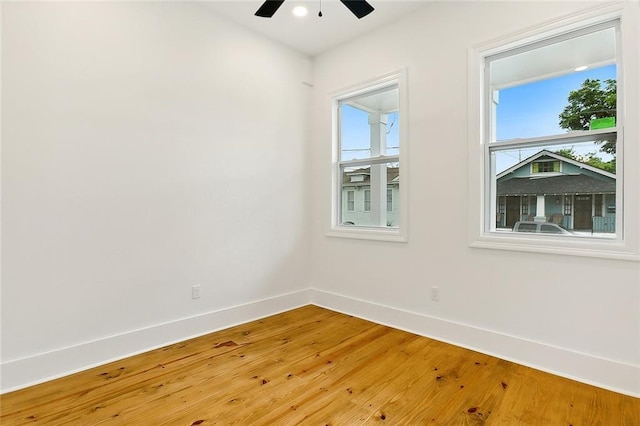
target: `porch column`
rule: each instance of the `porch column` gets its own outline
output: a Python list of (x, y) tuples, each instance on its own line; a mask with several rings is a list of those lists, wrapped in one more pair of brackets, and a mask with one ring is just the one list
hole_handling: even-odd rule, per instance
[(534, 217), (534, 221), (539, 222), (546, 222), (545, 209), (545, 196), (543, 195), (537, 195), (536, 216)]
[[(371, 166), (370, 172), (371, 198), (371, 225), (385, 227), (386, 225), (386, 196), (387, 174), (387, 164), (376, 164)], [(368, 115), (370, 128), (371, 157), (374, 158), (386, 154), (386, 136), (387, 114), (383, 114), (378, 112), (372, 112)]]

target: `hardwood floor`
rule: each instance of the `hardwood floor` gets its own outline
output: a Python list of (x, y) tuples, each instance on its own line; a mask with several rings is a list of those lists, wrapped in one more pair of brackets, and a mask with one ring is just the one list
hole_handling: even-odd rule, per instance
[(0, 423), (4, 425), (41, 424), (68, 425), (202, 425), (225, 424), (248, 425), (352, 425), (369, 424), (414, 425), (430, 424), (439, 425), (640, 425), (640, 400), (558, 377), (485, 355), (313, 306), (307, 306), (295, 310), (214, 333), (26, 389), (2, 395)]

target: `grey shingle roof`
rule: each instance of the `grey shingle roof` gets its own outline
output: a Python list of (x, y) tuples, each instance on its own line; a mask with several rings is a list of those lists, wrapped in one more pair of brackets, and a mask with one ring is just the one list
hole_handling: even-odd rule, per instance
[(602, 180), (584, 175), (563, 175), (544, 178), (515, 178), (505, 181), (497, 183), (497, 195), (505, 196), (522, 195), (541, 195), (546, 194), (551, 195), (609, 193), (615, 193), (616, 189), (616, 181), (612, 179), (610, 180)]
[[(370, 168), (363, 168), (345, 173), (343, 175), (343, 187), (370, 186)], [(387, 184), (396, 183), (398, 182), (391, 182), (395, 179), (399, 177), (399, 168), (395, 167), (387, 167)], [(362, 174), (364, 175), (364, 180), (359, 182), (351, 182), (351, 175), (353, 175)]]

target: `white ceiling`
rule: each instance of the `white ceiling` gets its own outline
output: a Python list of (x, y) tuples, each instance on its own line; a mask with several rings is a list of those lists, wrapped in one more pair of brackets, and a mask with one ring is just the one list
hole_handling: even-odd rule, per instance
[[(314, 56), (366, 33), (373, 31), (417, 10), (426, 6), (429, 0), (367, 0), (376, 10), (359, 20), (339, 0), (286, 0), (272, 18), (263, 18), (254, 16), (255, 11), (261, 6), (264, 0), (239, 0), (227, 1), (223, 0), (202, 3), (217, 13), (246, 28), (290, 47), (309, 56)], [(305, 5), (310, 13), (304, 18), (295, 17), (291, 11), (297, 5)], [(317, 17), (320, 4), (322, 5), (323, 17)]]
[[(206, 7), (245, 28), (288, 46), (308, 56), (315, 56), (325, 51), (389, 24), (430, 4), (432, 0), (366, 0), (375, 8), (373, 12), (359, 20), (338, 0), (286, 0), (271, 19), (254, 16), (255, 11), (262, 5), (264, 0), (215, 0), (201, 3)], [(614, 31), (610, 29), (588, 34), (543, 48), (529, 51), (493, 62), (492, 67), (493, 86), (498, 87), (505, 87), (531, 80), (572, 72), (574, 68), (580, 65), (601, 65), (612, 62), (615, 57), (615, 46)], [(292, 12), (293, 8), (300, 5), (306, 6), (310, 13), (302, 18), (294, 16)], [(318, 18), (318, 11), (321, 5), (323, 16)]]

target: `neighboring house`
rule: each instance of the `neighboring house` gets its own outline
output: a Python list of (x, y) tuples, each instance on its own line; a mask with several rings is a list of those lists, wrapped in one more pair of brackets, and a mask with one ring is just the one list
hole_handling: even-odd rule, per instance
[(521, 220), (547, 221), (557, 223), (568, 229), (583, 230), (590, 230), (594, 232), (615, 232), (616, 178), (614, 174), (562, 156), (546, 150), (543, 150), (500, 173), (496, 177), (497, 193), (498, 197), (496, 209), (496, 227), (501, 228), (511, 228), (516, 221)]
[[(372, 196), (370, 179), (371, 175), (369, 167), (350, 171), (343, 173), (342, 187), (342, 223), (350, 225), (363, 226), (372, 225), (372, 206)], [(399, 167), (386, 167), (386, 199), (385, 206), (382, 210), (382, 215), (386, 215), (386, 220), (382, 220), (388, 227), (398, 227), (398, 223), (400, 199), (399, 186)]]

